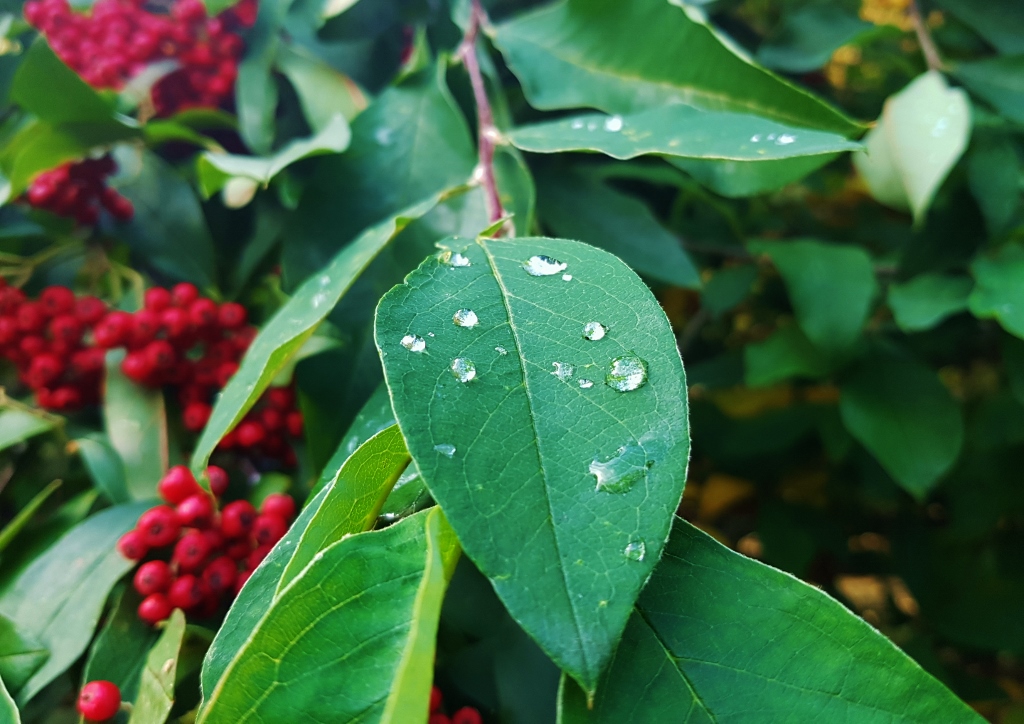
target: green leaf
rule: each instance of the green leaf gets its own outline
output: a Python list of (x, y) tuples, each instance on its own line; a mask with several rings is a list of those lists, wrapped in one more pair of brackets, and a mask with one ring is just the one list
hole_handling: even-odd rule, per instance
[(745, 377), (746, 384), (751, 387), (769, 386), (781, 381), (796, 377), (817, 379), (827, 376), (829, 369), (828, 363), (800, 329), (795, 326), (787, 326), (778, 330), (770, 337), (762, 342), (750, 343), (744, 347)]
[(521, 150), (537, 153), (559, 153), (567, 151), (594, 151), (622, 160), (652, 154), (683, 158), (765, 162), (804, 156), (819, 156), (860, 149), (861, 145), (835, 133), (807, 130), (743, 113), (707, 111), (680, 104), (674, 104), (649, 109), (628, 115), (587, 114), (518, 128), (508, 134), (509, 141)]
[(147, 657), (146, 664), (142, 672), (138, 694), (134, 702), (129, 724), (164, 724), (173, 706), (177, 663), (185, 631), (186, 621), (183, 612), (179, 609), (175, 609), (166, 623), (163, 631)]
[(844, 353), (858, 340), (877, 288), (870, 256), (860, 247), (832, 245), (812, 240), (781, 242), (758, 242), (747, 245), (752, 253), (767, 255), (776, 267), (787, 287), (792, 305), (800, 326), (814, 345), (832, 354)]
[(42, 414), (34, 414), (26, 410), (17, 408), (7, 408), (0, 411), (0, 450), (6, 449), (37, 435), (50, 431), (55, 427), (57, 418), (46, 417)]
[(1024, 125), (1024, 54), (1015, 56), (989, 58), (973, 62), (957, 64), (953, 70), (954, 75), (972, 92), (990, 104), (1006, 117)]
[(9, 693), (4, 681), (0, 678), (0, 716), (8, 724), (21, 724), (21, 718), (16, 703)]
[(35, 495), (29, 503), (22, 508), (0, 531), (0, 552), (4, 551), (18, 534), (27, 524), (38, 510), (45, 502), (61, 485), (61, 480), (54, 480)]
[(1024, 53), (1024, 9), (1017, 0), (988, 0), (980, 4), (974, 0), (937, 0), (939, 5), (943, 7), (973, 28), (1002, 53), (1007, 54), (1015, 54)]
[(517, 233), (512, 235), (522, 235), (531, 231), (534, 227), (534, 220), (537, 195), (533, 177), (522, 153), (510, 146), (501, 145), (495, 148), (494, 162), (496, 182), (501, 203), (506, 214), (512, 214), (512, 221)]
[(190, 281), (203, 288), (213, 286), (216, 274), (213, 242), (198, 199), (190, 184), (156, 154), (136, 147), (120, 146), (113, 153), (120, 170), (111, 180), (111, 185), (132, 202), (135, 212), (131, 220), (118, 225), (119, 238), (126, 240), (140, 262), (174, 279)]
[(310, 720), (339, 722), (422, 721), (426, 719), (433, 670), (435, 638), (442, 597), (458, 554), (458, 545), (440, 510), (434, 507), (388, 528), (349, 537), (324, 549), (280, 594), (218, 683), (199, 715), (198, 722), (282, 721), (299, 711)]
[(960, 408), (932, 370), (912, 361), (877, 356), (864, 362), (841, 385), (840, 413), (846, 427), (854, 437), (866, 447), (896, 482), (917, 499), (923, 499), (957, 459), (963, 443), (964, 429)]
[(758, 276), (757, 265), (749, 264), (739, 266), (731, 267), (716, 270), (710, 280), (705, 284), (701, 294), (701, 305), (715, 316), (719, 317), (736, 307), (746, 298)]
[(757, 48), (756, 59), (768, 68), (791, 73), (806, 73), (820, 68), (826, 64), (836, 49), (852, 41), (874, 27), (871, 23), (866, 22), (840, 8), (829, 5), (811, 5), (784, 14), (780, 26)]
[(11, 690), (16, 691), (22, 687), (50, 656), (49, 652), (40, 642), (17, 626), (5, 616), (0, 616), (0, 679)]
[(292, 164), (303, 159), (331, 153), (339, 153), (347, 148), (350, 138), (350, 129), (343, 115), (337, 114), (322, 130), (310, 138), (294, 140), (270, 157), (257, 157), (207, 152), (198, 157), (197, 166), (200, 187), (204, 196), (208, 197), (220, 190), (231, 177), (240, 177), (249, 179), (265, 187), (279, 173)]
[(415, 205), (368, 229), (358, 238), (338, 252), (332, 261), (315, 276), (306, 280), (262, 328), (243, 358), (239, 369), (225, 387), (215, 405), (209, 421), (196, 445), (192, 458), (192, 467), (199, 475), (205, 469), (210, 455), (223, 436), (232, 429), (257, 400), (278, 373), (303, 344), (380, 251), (411, 221), (427, 214), (446, 194), (435, 194), (432, 198)]
[(162, 390), (143, 387), (126, 378), (119, 367), (125, 352), (117, 350), (107, 353), (103, 409), (107, 439), (122, 462), (125, 486), (133, 499), (148, 499), (154, 496), (156, 485), (168, 468), (167, 418)]
[(123, 700), (134, 701), (139, 688), (139, 683), (149, 652), (159, 635), (158, 631), (140, 619), (137, 612), (141, 599), (130, 586), (124, 586), (107, 617), (106, 622), (91, 646), (82, 677), (83, 682), (98, 680), (110, 681), (119, 687)]
[(334, 116), (340, 113), (347, 121), (351, 121), (366, 108), (368, 102), (364, 94), (350, 78), (323, 62), (307, 55), (293, 46), (281, 46), (277, 56), (277, 67), (288, 79), (295, 90), (307, 121), (314, 131), (321, 131), (333, 122)]
[[(688, 449), (686, 390), (681, 362), (669, 323), (648, 289), (622, 262), (605, 252), (575, 241), (535, 238), (500, 240), (480, 239), (429, 258), (378, 304), (375, 335), (397, 419), (424, 480), (455, 529), (467, 554), (490, 580), (511, 614), (556, 662), (591, 690), (618, 640), (634, 599), (659, 556), (684, 483)], [(593, 341), (584, 337), (587, 323), (603, 324), (607, 335)], [(460, 309), (472, 310), (479, 323), (454, 324)], [(627, 384), (621, 377), (624, 365), (636, 371)], [(526, 264), (538, 272), (557, 272), (536, 277), (526, 272)]]
[(964, 92), (957, 88), (949, 88), (942, 74), (937, 71), (928, 71), (887, 100), (879, 124), (865, 137), (866, 152), (855, 155), (854, 162), (876, 200), (894, 208), (912, 210), (916, 222), (921, 222), (937, 190), (966, 148), (972, 127), (970, 105)]
[(93, 483), (112, 503), (121, 503), (131, 501), (131, 495), (128, 489), (123, 461), (106, 436), (101, 433), (91, 433), (74, 441), (78, 451)]
[(640, 200), (617, 191), (590, 174), (577, 171), (539, 174), (538, 179), (540, 213), (545, 226), (562, 237), (583, 239), (620, 257), (637, 272), (651, 279), (686, 288), (700, 288), (700, 277), (693, 263), (682, 247), (681, 241), (659, 224), (648, 207)]
[(274, 548), (248, 581), (233, 604), (207, 654), (202, 673), (202, 690), (208, 697), (231, 663), (250, 641), (256, 629), (278, 595), (320, 551), (343, 538), (373, 528), (381, 507), (410, 458), (397, 426), (393, 425), (370, 438), (356, 449), (331, 479), (306, 506), (286, 535)]
[(990, 235), (998, 235), (1009, 225), (1021, 203), (1020, 180), (1023, 169), (1013, 142), (1006, 136), (994, 137), (983, 135), (974, 139), (968, 158), (968, 176), (970, 189), (982, 210)]
[(786, 124), (852, 135), (862, 127), (816, 97), (748, 61), (708, 25), (699, 10), (680, 1), (652, 0), (569, 0), (541, 8), (497, 26), (495, 42), (520, 81), (531, 105), (541, 109), (592, 107), (610, 113), (628, 113), (679, 102), (715, 111), (728, 111), (758, 115)]
[(1005, 330), (1024, 339), (1024, 248), (1017, 244), (1010, 244), (1001, 247), (991, 254), (976, 257), (971, 266), (971, 271), (976, 284), (968, 299), (968, 305), (971, 313), (980, 318), (995, 318)]
[(969, 277), (938, 274), (922, 274), (905, 283), (890, 285), (888, 292), (888, 302), (898, 326), (905, 332), (921, 331), (932, 328), (949, 316), (967, 309), (968, 298), (974, 285)]
[[(293, 0), (268, 0), (260, 3), (256, 23), (246, 36), (246, 53), (239, 66), (235, 90), (239, 130), (245, 143), (254, 153), (265, 155), (271, 152), (275, 134), (275, 117), (278, 101), (278, 88), (273, 73), (276, 57), (281, 45), (280, 30), (287, 12)], [(206, 0), (218, 3), (222, 0)]]
[(797, 157), (774, 161), (723, 161), (713, 160), (669, 158), (670, 163), (684, 170), (700, 183), (719, 194), (733, 198), (749, 197), (778, 189), (799, 180), (835, 159), (838, 154), (826, 154)]
[(74, 123), (115, 123), (113, 106), (105, 100), (91, 87), (57, 57), (43, 39), (39, 38), (30, 46), (16, 72), (10, 93), (11, 100), (43, 121), (55, 125)]
[(663, 559), (642, 595), (611, 666), (603, 677), (591, 710), (583, 693), (564, 678), (559, 711), (561, 724), (674, 721), (731, 723), (839, 721), (852, 722), (980, 722), (981, 718), (877, 631), (829, 596), (789, 575), (735, 553), (681, 519), (677, 520)]
[(138, 517), (149, 505), (146, 501), (114, 507), (96, 514), (74, 527), (20, 573), (0, 598), (0, 613), (11, 619), (20, 630), (31, 635), (50, 651), (50, 657), (15, 694), (19, 702), (26, 702), (49, 682), (62, 673), (82, 654), (91, 639), (109, 592), (113, 586), (135, 564), (122, 556), (115, 548), (118, 538), (134, 526)]

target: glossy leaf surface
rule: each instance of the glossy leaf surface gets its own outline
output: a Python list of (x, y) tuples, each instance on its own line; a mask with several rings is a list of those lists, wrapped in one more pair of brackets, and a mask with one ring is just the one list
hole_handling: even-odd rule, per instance
[(21, 688), (49, 657), (49, 652), (40, 642), (18, 627), (15, 623), (5, 616), (0, 616), (0, 680), (13, 692)]
[(172, 709), (174, 702), (174, 691), (178, 657), (185, 631), (186, 622), (184, 613), (179, 609), (175, 609), (167, 621), (159, 638), (150, 651), (141, 675), (138, 693), (129, 720), (129, 724), (163, 724)]
[(123, 351), (108, 352), (103, 409), (107, 438), (123, 464), (124, 484), (133, 499), (153, 498), (156, 484), (168, 468), (168, 447), (166, 410), (162, 390), (146, 388), (131, 381), (120, 370)]
[(973, 287), (972, 281), (964, 276), (924, 274), (900, 284), (893, 284), (889, 287), (888, 300), (896, 322), (903, 330), (908, 332), (928, 329), (935, 326), (947, 317), (967, 308), (967, 301)]
[(0, 411), (0, 451), (25, 440), (53, 429), (56, 423), (54, 419), (48, 419), (40, 415), (31, 413), (20, 409), (8, 408)]

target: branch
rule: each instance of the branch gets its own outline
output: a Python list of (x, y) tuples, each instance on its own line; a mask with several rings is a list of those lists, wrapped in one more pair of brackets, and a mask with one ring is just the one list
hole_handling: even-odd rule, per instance
[(930, 70), (941, 70), (944, 65), (935, 43), (918, 7), (916, 0), (911, 0), (908, 9), (909, 16), (912, 23), (927, 65)]
[(476, 51), (476, 42), (480, 28), (486, 17), (479, 0), (471, 0), (471, 11), (468, 25), (458, 53), (465, 64), (471, 83), (476, 106), (478, 125), (478, 142), (479, 164), (478, 171), (484, 190), (489, 220), (494, 223), (504, 217), (504, 213), (497, 187), (493, 163), (495, 147), (495, 141), (500, 135), (495, 125)]

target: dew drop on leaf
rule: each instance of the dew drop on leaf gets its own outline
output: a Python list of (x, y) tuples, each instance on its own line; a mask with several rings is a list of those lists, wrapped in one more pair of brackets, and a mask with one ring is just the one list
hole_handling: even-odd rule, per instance
[(460, 357), (453, 360), (450, 367), (452, 375), (460, 382), (467, 383), (473, 380), (476, 376), (476, 366), (471, 360)]
[(607, 332), (607, 327), (598, 322), (589, 322), (585, 324), (583, 335), (585, 339), (592, 341), (597, 341), (603, 339)]
[(523, 268), (532, 276), (551, 276), (562, 272), (567, 268), (567, 264), (545, 255), (535, 255), (523, 264)]
[(584, 128), (584, 122), (580, 119), (574, 119), (570, 125), (572, 129), (578, 130)]
[(458, 252), (447, 251), (442, 254), (442, 263), (452, 267), (462, 268), (471, 266), (471, 263), (468, 257)]
[(761, 134), (754, 134), (750, 139), (751, 142), (756, 143), (760, 142), (762, 138)]
[(648, 469), (653, 463), (649, 461), (645, 449), (637, 444), (631, 443), (619, 448), (614, 455), (605, 459), (596, 458), (589, 464), (589, 473), (596, 478), (596, 490), (600, 492), (614, 493), (619, 494), (628, 492), (638, 481), (646, 477)]
[(632, 541), (627, 544), (623, 551), (623, 555), (629, 560), (639, 562), (643, 560), (646, 554), (646, 547), (643, 540), (638, 539)]
[(412, 352), (420, 353), (424, 351), (426, 347), (426, 342), (423, 338), (416, 335), (409, 334), (403, 337), (400, 343), (406, 349)]
[(495, 350), (499, 355), (504, 356), (508, 354), (508, 350), (501, 346), (497, 346), (496, 345)]
[(572, 280), (573, 278), (574, 277), (570, 274), (563, 274), (562, 276), (562, 280), (567, 282)]
[(479, 321), (475, 312), (469, 309), (464, 308), (457, 311), (453, 316), (453, 323), (457, 326), (468, 328), (471, 328), (477, 325)]
[(615, 115), (606, 119), (604, 126), (606, 131), (613, 132), (621, 131), (623, 127), (623, 120), (621, 116)]
[(592, 380), (581, 378), (578, 382), (579, 387), (582, 389), (590, 389), (594, 384)]
[(453, 457), (456, 451), (456, 447), (451, 444), (444, 443), (442, 444), (438, 444), (434, 446), (434, 450), (449, 458)]
[(779, 135), (775, 142), (778, 145), (788, 145), (794, 143), (796, 140), (796, 136), (792, 134), (788, 134), (784, 133), (784, 134)]
[(620, 392), (627, 392), (637, 390), (647, 382), (647, 371), (645, 363), (638, 357), (631, 355), (627, 355), (616, 358), (611, 361), (610, 368), (605, 380), (607, 385)]
[(574, 373), (575, 369), (572, 364), (564, 362), (556, 361), (552, 363), (555, 369), (551, 374), (564, 382), (571, 378)]

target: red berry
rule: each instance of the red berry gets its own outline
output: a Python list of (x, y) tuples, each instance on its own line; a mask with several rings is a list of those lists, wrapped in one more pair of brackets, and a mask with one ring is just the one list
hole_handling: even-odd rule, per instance
[(185, 339), (192, 330), (191, 323), (187, 311), (176, 307), (172, 307), (161, 312), (161, 323), (162, 327), (169, 339), (176, 342)]
[(217, 386), (222, 388), (227, 385), (230, 380), (238, 370), (239, 366), (236, 362), (225, 362), (217, 366), (214, 380)]
[(93, 331), (93, 338), (97, 346), (108, 349), (120, 346), (125, 342), (132, 326), (132, 316), (124, 312), (116, 311), (106, 315), (96, 326)]
[(297, 438), (302, 436), (304, 424), (302, 413), (297, 411), (288, 413), (286, 417), (286, 425), (288, 433), (291, 437)]
[(286, 533), (288, 529), (288, 524), (285, 518), (278, 515), (265, 513), (258, 516), (254, 522), (252, 528), (252, 534), (254, 538), (259, 545), (271, 546), (278, 542)]
[(161, 327), (161, 317), (158, 313), (148, 309), (142, 309), (131, 316), (131, 326), (128, 338), (129, 344), (134, 348), (142, 347), (154, 340)]
[(105, 721), (112, 718), (119, 712), (121, 704), (121, 696), (120, 691), (116, 685), (108, 681), (91, 681), (83, 686), (78, 696), (77, 708), (84, 718), (90, 721), (98, 722)]
[(51, 286), (46, 288), (40, 293), (39, 302), (48, 315), (55, 316), (74, 312), (76, 302), (74, 293), (66, 287), (58, 286)]
[(251, 571), (256, 569), (269, 553), (272, 547), (269, 545), (260, 545), (251, 552), (246, 560), (246, 568)]
[(141, 352), (129, 352), (121, 362), (121, 369), (124, 375), (133, 381), (139, 384), (145, 384), (151, 380), (154, 370), (148, 358)]
[(200, 528), (208, 526), (212, 521), (214, 513), (214, 507), (213, 503), (207, 494), (203, 492), (189, 496), (178, 505), (176, 510), (178, 518), (183, 526)]
[(97, 375), (104, 369), (105, 355), (102, 349), (94, 348), (84, 348), (76, 351), (72, 354), (69, 367), (70, 372), (76, 377), (88, 377)]
[(262, 410), (259, 415), (260, 421), (268, 431), (273, 432), (280, 431), (285, 425), (285, 416), (281, 411), (271, 407), (267, 407)]
[(184, 427), (191, 432), (200, 432), (206, 425), (212, 412), (212, 407), (208, 404), (204, 402), (191, 402), (184, 407), (182, 417)]
[(235, 579), (233, 590), (235, 595), (237, 596), (246, 582), (252, 575), (252, 570), (245, 570), (238, 573)]
[(46, 324), (48, 316), (41, 304), (36, 302), (24, 302), (17, 311), (17, 322), (20, 330), (27, 333), (38, 333), (42, 331)]
[(188, 308), (199, 296), (199, 292), (196, 286), (190, 283), (179, 283), (172, 288), (171, 293), (174, 305), (181, 308)]
[(61, 410), (70, 410), (79, 407), (82, 403), (82, 394), (77, 388), (70, 386), (62, 386), (53, 391), (52, 405), (54, 409)]
[(123, 535), (119, 540), (117, 546), (122, 555), (131, 560), (141, 560), (148, 552), (148, 547), (145, 542), (143, 534), (137, 530), (132, 530)]
[(233, 587), (237, 573), (237, 563), (228, 556), (222, 556), (213, 560), (207, 565), (202, 574), (202, 580), (211, 591), (218, 594), (229, 590)]
[(252, 546), (249, 540), (246, 538), (235, 541), (226, 548), (226, 555), (236, 561), (242, 560), (248, 557), (252, 550)]
[(137, 610), (137, 614), (141, 620), (150, 625), (153, 625), (167, 619), (171, 614), (173, 607), (167, 597), (164, 593), (153, 593), (146, 597), (140, 604)]
[(201, 580), (193, 575), (187, 574), (178, 578), (172, 583), (168, 594), (168, 598), (172, 606), (188, 611), (202, 603), (206, 595), (205, 587)]
[(76, 346), (80, 340), (83, 332), (82, 326), (77, 317), (72, 314), (60, 314), (52, 319), (47, 327), (52, 340), (61, 342), (71, 346)]
[(451, 724), (451, 719), (446, 715), (442, 713), (436, 713), (430, 715), (428, 720), (428, 724)]
[(218, 321), (218, 311), (216, 303), (209, 299), (205, 298), (199, 298), (193, 302), (188, 308), (189, 319), (196, 328), (203, 329), (209, 329), (217, 325)]
[(199, 493), (201, 489), (190, 469), (182, 464), (170, 468), (158, 484), (158, 492), (165, 501), (176, 506), (190, 496)]
[(294, 393), (291, 388), (285, 387), (275, 387), (267, 390), (266, 397), (268, 404), (272, 407), (283, 412), (291, 411), (294, 405)]
[(443, 696), (441, 690), (436, 686), (432, 686), (429, 701), (429, 711), (432, 713), (438, 711), (443, 706)]
[(14, 344), (17, 340), (20, 334), (16, 321), (9, 317), (0, 317), (0, 346), (8, 346)]
[(83, 296), (77, 300), (74, 313), (77, 318), (82, 324), (90, 326), (97, 324), (103, 318), (106, 313), (106, 304), (96, 297), (90, 296)]
[(149, 365), (156, 371), (166, 371), (174, 367), (177, 360), (175, 351), (171, 344), (167, 341), (158, 339), (151, 342), (144, 348), (143, 352)]
[(296, 509), (295, 501), (290, 495), (279, 493), (274, 493), (267, 496), (262, 503), (260, 510), (262, 514), (276, 515), (287, 521), (292, 519), (295, 515)]
[(161, 312), (169, 307), (172, 302), (171, 292), (165, 288), (159, 287), (154, 287), (146, 290), (144, 296), (144, 307), (155, 312)]
[(236, 329), (241, 327), (247, 322), (247, 314), (245, 308), (240, 304), (233, 302), (228, 302), (221, 305), (218, 310), (218, 320), (219, 326), (225, 329)]
[(263, 441), (266, 435), (265, 429), (260, 423), (253, 421), (247, 421), (240, 424), (236, 431), (239, 445), (246, 447), (252, 447), (257, 445)]
[(52, 354), (41, 354), (32, 360), (26, 377), (29, 385), (35, 388), (43, 387), (56, 380), (64, 371), (63, 365), (60, 359), (56, 356)]
[(137, 570), (133, 579), (133, 584), (136, 590), (140, 595), (145, 596), (166, 591), (173, 577), (170, 568), (166, 562), (158, 560), (143, 563)]
[(182, 536), (176, 543), (172, 557), (172, 562), (176, 563), (182, 571), (193, 571), (200, 568), (210, 553), (210, 545), (202, 533), (194, 530)]
[(216, 497), (222, 496), (227, 489), (229, 484), (229, 477), (226, 471), (222, 467), (211, 465), (206, 468), (206, 473), (209, 483), (210, 489)]
[(471, 707), (463, 707), (455, 712), (451, 718), (452, 724), (482, 724), (482, 719), (478, 711)]
[(149, 547), (155, 548), (167, 546), (174, 542), (178, 537), (181, 525), (175, 510), (165, 505), (159, 505), (143, 513), (138, 520), (137, 529), (144, 535), (144, 540)]
[(257, 515), (255, 508), (248, 501), (240, 500), (227, 504), (223, 509), (221, 515), (221, 530), (226, 538), (236, 538), (248, 535)]

